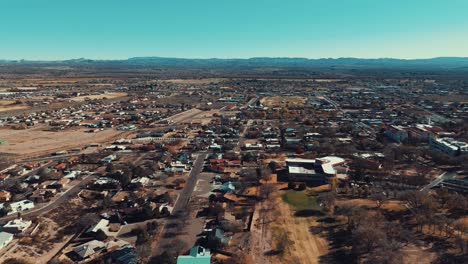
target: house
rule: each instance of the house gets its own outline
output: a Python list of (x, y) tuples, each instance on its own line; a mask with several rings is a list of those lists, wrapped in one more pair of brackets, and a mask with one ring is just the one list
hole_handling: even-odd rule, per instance
[(27, 229), (32, 225), (32, 221), (22, 220), (24, 219), (18, 218), (20, 219), (15, 219), (8, 222), (2, 227), (2, 230), (9, 233), (15, 234), (24, 232)]
[(215, 172), (218, 172), (223, 173), (231, 170), (232, 169), (242, 168), (241, 167), (242, 165), (240, 160), (217, 159), (216, 159), (211, 159), (210, 162), (210, 169)]
[(11, 200), (11, 193), (7, 191), (0, 191), (0, 202), (7, 202)]
[(24, 174), (25, 172), (26, 174), (27, 169), (24, 167), (17, 167), (15, 168), (14, 168), (8, 171), (8, 173), (14, 176), (20, 176)]
[(431, 149), (434, 149), (442, 152), (449, 155), (454, 156), (464, 155), (468, 154), (468, 143), (460, 141), (454, 140), (456, 139), (446, 137), (442, 138), (437, 138), (431, 137), (429, 140), (429, 145)]
[(225, 183), (219, 187), (219, 190), (223, 192), (235, 192), (236, 188), (234, 184), (234, 183), (231, 182), (227, 182)]
[(150, 181), (150, 179), (146, 177), (142, 177), (138, 178), (135, 178), (131, 180), (131, 184), (139, 187), (143, 187), (149, 185)]
[(401, 126), (391, 125), (384, 131), (385, 136), (386, 136), (396, 142), (400, 143), (408, 138), (408, 133), (405, 128)]
[(117, 157), (117, 156), (113, 154), (110, 155), (105, 157), (100, 161), (103, 163), (110, 163), (118, 158)]
[(111, 263), (120, 264), (137, 264), (138, 257), (136, 251), (134, 247), (130, 245), (126, 245), (122, 247), (111, 252), (110, 255)]
[(210, 145), (209, 148), (209, 149), (217, 151), (221, 151), (222, 150), (222, 146), (216, 143), (214, 143)]
[(70, 172), (64, 176), (65, 179), (69, 179), (72, 180), (76, 179), (76, 177), (82, 172), (78, 171), (72, 171)]
[(53, 167), (57, 170), (63, 170), (67, 168), (67, 164), (65, 163), (60, 163), (57, 165)]
[(424, 124), (416, 124), (415, 126), (408, 129), (408, 135), (412, 138), (417, 138), (415, 139), (426, 141), (433, 137), (438, 133), (443, 131), (442, 128)]
[(35, 183), (39, 181), (41, 177), (38, 175), (29, 175), (25, 180), (24, 178), (23, 182), (30, 183)]
[(81, 260), (86, 259), (106, 249), (106, 244), (103, 242), (97, 240), (93, 240), (86, 243), (85, 243), (73, 248), (72, 252), (74, 253), (77, 258), (77, 259)]
[(215, 228), (210, 231), (208, 235), (208, 241), (212, 243), (219, 243), (224, 245), (228, 245), (231, 238), (226, 236), (223, 230), (219, 228)]
[(6, 232), (0, 232), (0, 249), (1, 249), (7, 246), (13, 239), (14, 235), (10, 233)]
[(109, 229), (109, 220), (103, 219), (101, 219), (98, 223), (91, 227), (85, 232), (89, 234), (94, 234), (101, 230), (108, 235)]
[(247, 150), (259, 150), (263, 149), (263, 145), (260, 143), (255, 144), (247, 143), (244, 145), (244, 149)]
[(284, 138), (283, 144), (284, 146), (284, 148), (294, 149), (295, 148), (302, 146), (302, 139), (300, 138)]
[[(8, 213), (8, 215), (23, 211), (28, 210), (34, 208), (34, 204), (32, 201), (28, 200), (24, 200), (13, 203), (11, 203), (10, 206), (11, 210)], [(4, 204), (0, 204), (0, 209), (4, 207)]]
[(211, 263), (211, 259), (210, 250), (204, 248), (200, 246), (196, 246), (192, 248), (191, 247), (189, 255), (186, 255), (178, 256), (177, 260), (177, 264), (207, 264)]
[(165, 209), (166, 210), (168, 210), (166, 211), (170, 213), (168, 214), (172, 214), (174, 207), (169, 205), (168, 203), (163, 203), (165, 204), (160, 205), (158, 211), (159, 209), (159, 213), (163, 213)]
[(36, 189), (29, 197), (29, 199), (36, 203), (39, 203), (47, 201), (47, 200), (55, 195), (57, 191), (56, 189)]
[(9, 174), (1, 174), (0, 172), (0, 182), (2, 182), (11, 177), (10, 176)]

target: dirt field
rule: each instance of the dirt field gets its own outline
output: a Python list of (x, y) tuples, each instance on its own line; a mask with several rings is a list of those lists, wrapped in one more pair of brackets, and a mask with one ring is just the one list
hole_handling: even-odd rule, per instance
[[(377, 208), (376, 202), (369, 199), (348, 199), (344, 200), (337, 200), (337, 205), (348, 204), (370, 208)], [(386, 210), (393, 211), (401, 211), (406, 210), (406, 207), (405, 207), (403, 202), (395, 200), (387, 200), (382, 204), (381, 208)]]
[(15, 101), (11, 100), (0, 100), (0, 106), (7, 106), (13, 104), (14, 104)]
[(304, 106), (307, 100), (307, 98), (306, 97), (296, 96), (275, 96), (273, 97), (265, 97), (261, 99), (261, 103), (265, 106), (270, 107), (275, 107), (294, 106)]
[(165, 82), (168, 82), (178, 84), (203, 84), (218, 83), (224, 79), (211, 78), (207, 78), (209, 79), (177, 79), (165, 80)]
[(200, 122), (203, 124), (208, 124), (211, 120), (212, 118), (215, 113), (219, 114), (219, 110), (216, 110), (204, 111), (194, 108), (172, 116), (169, 119), (175, 122)]
[[(10, 258), (14, 258), (29, 261), (32, 263), (45, 263), (52, 258), (55, 253), (62, 247), (66, 240), (68, 240), (70, 236), (66, 236), (59, 239), (55, 239), (57, 231), (60, 227), (55, 222), (48, 218), (41, 218), (41, 223), (38, 230), (32, 238), (32, 243), (18, 243), (13, 246), (7, 253), (0, 257), (0, 262), (3, 263), (6, 259)], [(40, 241), (41, 243), (32, 244), (36, 241)]]
[(319, 263), (319, 257), (326, 254), (328, 251), (328, 241), (324, 238), (318, 235), (314, 235), (309, 231), (311, 227), (318, 225), (314, 217), (294, 217), (294, 211), (290, 206), (285, 203), (280, 202), (278, 205), (279, 212), (283, 212), (272, 227), (273, 229), (277, 228), (280, 230), (285, 230), (288, 234), (288, 238), (293, 241), (286, 252), (282, 257), (278, 257), (273, 263), (302, 263), (306, 264)]
[(86, 133), (84, 129), (67, 130), (58, 132), (43, 131), (44, 127), (41, 126), (25, 130), (0, 129), (0, 139), (6, 142), (0, 146), (0, 152), (21, 155), (38, 155), (50, 153), (52, 152), (85, 145), (91, 143), (101, 143), (118, 137), (118, 136), (124, 132), (110, 129), (94, 133)]
[(0, 100), (0, 112), (14, 110), (18, 110), (27, 108), (29, 106), (19, 104), (15, 104), (15, 101), (13, 100)]
[(7, 106), (0, 106), (0, 112), (16, 110), (26, 109), (27, 107), (28, 106), (20, 105), (11, 105)]
[[(276, 191), (270, 199), (274, 208), (273, 214), (268, 217), (268, 225), (262, 225), (259, 220), (260, 216), (258, 207), (254, 215), (254, 224), (251, 231), (252, 236), (251, 243), (251, 254), (254, 263), (272, 263), (276, 264), (285, 263), (299, 263), (308, 264), (319, 263), (320, 256), (325, 255), (328, 251), (328, 242), (326, 238), (314, 234), (309, 231), (311, 227), (318, 225), (315, 217), (296, 217), (294, 214), (296, 209), (282, 201), (282, 196), (286, 192), (282, 191)], [(286, 234), (289, 242), (285, 252), (281, 255), (268, 256), (267, 252), (274, 250), (275, 248), (276, 239), (281, 233)], [(280, 184), (277, 188), (281, 188)]]
[(109, 93), (107, 94), (92, 95), (84, 96), (78, 96), (70, 99), (73, 101), (80, 102), (87, 100), (86, 99), (94, 100), (99, 99), (103, 99), (105, 98), (110, 99), (127, 96), (127, 93)]
[(467, 103), (468, 101), (468, 96), (466, 95), (457, 94), (455, 95), (445, 95), (447, 96), (441, 95), (425, 95), (424, 98), (430, 100), (434, 100), (442, 102), (450, 102)]

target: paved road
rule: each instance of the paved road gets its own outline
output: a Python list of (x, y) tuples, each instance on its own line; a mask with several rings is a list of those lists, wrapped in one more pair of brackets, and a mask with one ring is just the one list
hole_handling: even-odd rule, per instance
[[(199, 153), (193, 165), (192, 169), (190, 173), (185, 187), (179, 195), (178, 199), (177, 199), (173, 210), (172, 215), (179, 215), (183, 214), (187, 212), (189, 202), (196, 184), (198, 177), (202, 170), (203, 169), (204, 161), (208, 154), (204, 153)], [(180, 219), (176, 217), (169, 217), (161, 230), (161, 239), (153, 243), (152, 248), (152, 252), (153, 256), (159, 255), (166, 250), (171, 247), (175, 237), (174, 238), (173, 234), (181, 231), (180, 223)], [(196, 230), (195, 234), (201, 231), (202, 230)]]
[[(34, 217), (43, 214), (52, 210), (58, 207), (59, 205), (75, 196), (80, 192), (81, 188), (85, 186), (93, 180), (94, 176), (92, 175), (87, 175), (78, 183), (67, 190), (62, 194), (58, 197), (54, 199), (46, 205), (36, 209), (32, 209), (21, 213), (22, 217)], [(18, 216), (15, 214), (13, 214), (0, 218), (0, 222), (4, 223), (11, 220), (16, 218)]]
[(173, 212), (177, 213), (185, 211), (190, 200), (191, 196), (196, 184), (198, 177), (198, 176), (201, 172), (203, 168), (205, 158), (207, 157), (207, 154), (203, 153), (204, 154), (198, 154), (198, 155), (193, 165), (192, 169), (190, 173), (185, 187), (180, 194), (174, 206)]

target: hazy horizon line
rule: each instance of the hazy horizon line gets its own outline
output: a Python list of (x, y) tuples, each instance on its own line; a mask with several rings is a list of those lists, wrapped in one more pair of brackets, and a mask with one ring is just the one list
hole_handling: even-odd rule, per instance
[(60, 58), (52, 59), (54, 58), (39, 59), (17, 58), (0, 58), (0, 61), (17, 61), (40, 62), (55, 62), (60, 61), (81, 60), (104, 61), (121, 61), (133, 59), (138, 58), (149, 58), (172, 59), (201, 60), (241, 60), (258, 59), (262, 58), (267, 59), (295, 59), (318, 60), (334, 60), (343, 59), (378, 60), (390, 59), (397, 60), (405, 60), (409, 61), (414, 60), (427, 60), (443, 58), (448, 58), (459, 59), (468, 58), (468, 56), (445, 56), (423, 57), (404, 58), (402, 57), (351, 57), (353, 56), (345, 57), (342, 56), (338, 57), (308, 57), (286, 56), (269, 56), (247, 57), (180, 57), (150, 55), (148, 56), (137, 56), (121, 58), (101, 58), (79, 57)]

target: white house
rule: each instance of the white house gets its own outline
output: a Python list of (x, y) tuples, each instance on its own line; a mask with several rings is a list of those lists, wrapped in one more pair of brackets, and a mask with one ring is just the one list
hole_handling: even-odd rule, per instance
[[(10, 206), (11, 210), (7, 213), (10, 215), (15, 213), (24, 211), (29, 210), (34, 208), (34, 204), (32, 201), (28, 200), (24, 200), (16, 202), (10, 204)], [(4, 207), (4, 203), (0, 204), (0, 209)]]
[(17, 233), (21, 233), (23, 232), (32, 225), (32, 221), (22, 220), (24, 219), (18, 218), (20, 219), (15, 219), (10, 221), (3, 226), (3, 231), (4, 231), (15, 234)]
[(7, 246), (13, 239), (13, 234), (6, 232), (0, 232), (0, 249), (1, 249)]

